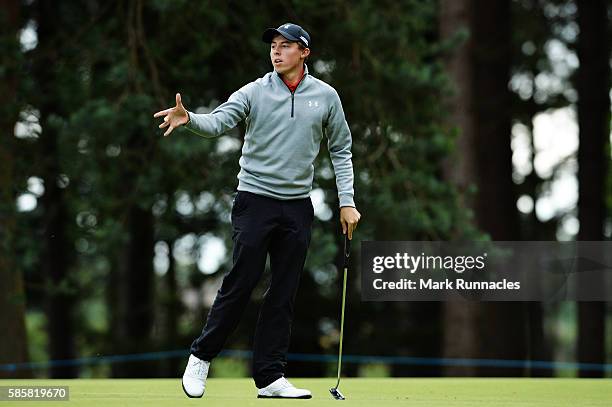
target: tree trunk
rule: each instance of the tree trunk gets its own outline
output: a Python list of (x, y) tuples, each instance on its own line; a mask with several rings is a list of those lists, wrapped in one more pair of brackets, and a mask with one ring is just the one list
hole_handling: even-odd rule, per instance
[[(179, 333), (179, 319), (182, 313), (182, 305), (178, 290), (176, 272), (176, 263), (172, 253), (174, 240), (168, 239), (166, 243), (169, 249), (169, 253), (168, 257), (169, 261), (168, 270), (164, 277), (166, 294), (165, 292), (166, 301), (164, 301), (165, 321), (165, 335), (166, 349), (177, 349), (181, 347)], [(170, 358), (165, 365), (164, 377), (173, 377), (179, 374), (184, 362), (176, 358)]]
[[(605, 197), (606, 191), (605, 187), (610, 153), (608, 140), (610, 132), (610, 101), (609, 97), (610, 83), (610, 34), (607, 25), (607, 2), (603, 0), (578, 0), (578, 23), (580, 31), (577, 48), (580, 65), (576, 79), (579, 138), (578, 163), (579, 198), (578, 207), (580, 229), (577, 240), (595, 241), (604, 240), (604, 225), (606, 217)], [(577, 357), (579, 362), (588, 363), (606, 363), (605, 340), (605, 302), (584, 301), (578, 303), (578, 336)], [(580, 377), (602, 377), (603, 371), (580, 370)]]
[[(0, 143), (0, 226), (0, 286), (0, 332), (4, 332), (0, 345), (0, 364), (13, 363), (23, 363), (28, 361), (27, 338), (25, 323), (26, 302), (21, 271), (14, 264), (14, 236), (16, 232), (15, 213), (14, 167), (13, 160), (15, 155), (13, 130), (18, 117), (20, 108), (15, 98), (18, 78), (17, 54), (20, 53), (18, 40), (19, 22), (19, 2), (15, 0), (0, 0), (0, 40), (3, 44), (2, 66), (5, 70), (0, 81), (0, 92), (5, 100), (0, 109), (0, 128), (4, 130), (3, 139)], [(24, 370), (19, 370), (14, 372), (0, 371), (0, 378), (24, 378), (31, 377), (31, 372)]]
[[(515, 207), (516, 198), (512, 178), (512, 155), (510, 143), (511, 125), (510, 111), (511, 101), (508, 87), (511, 59), (511, 47), (510, 2), (477, 0), (452, 1), (441, 1), (440, 33), (446, 39), (459, 28), (465, 26), (469, 28), (470, 38), (447, 63), (451, 78), (457, 87), (457, 94), (449, 100), (453, 105), (453, 119), (462, 131), (456, 145), (462, 160), (453, 162), (453, 168), (446, 171), (449, 178), (464, 191), (472, 184), (476, 184), (477, 192), (473, 200), (469, 200), (465, 203), (474, 209), (477, 226), (494, 240), (516, 240), (520, 238), (517, 215)], [(503, 303), (467, 304), (459, 302), (445, 304), (445, 322), (446, 326), (445, 355), (449, 357), (479, 357), (501, 359), (523, 359), (527, 357), (526, 316), (523, 303)], [(524, 374), (521, 369), (493, 368), (480, 368), (478, 374), (500, 376)], [(447, 374), (475, 374), (474, 368), (448, 368)]]
[[(49, 341), (49, 356), (51, 360), (72, 359), (76, 357), (76, 345), (74, 339), (74, 328), (73, 314), (77, 297), (75, 289), (71, 286), (68, 270), (72, 255), (66, 225), (70, 223), (63, 190), (57, 184), (59, 175), (57, 157), (56, 132), (43, 127), (43, 132), (41, 136), (42, 150), (48, 161), (48, 165), (43, 176), (45, 191), (41, 200), (44, 210), (44, 247), (42, 265), (48, 286), (46, 290), (47, 296), (46, 306)], [(72, 366), (59, 366), (51, 368), (51, 378), (72, 378), (77, 376), (77, 369)], [(41, 118), (47, 118), (50, 112), (41, 109)]]
[[(39, 105), (41, 130), (40, 141), (45, 192), (40, 201), (43, 208), (43, 224), (44, 234), (42, 263), (45, 277), (48, 285), (46, 303), (47, 322), (49, 338), (49, 356), (50, 360), (71, 359), (76, 357), (73, 314), (76, 301), (76, 291), (70, 284), (68, 271), (72, 260), (73, 251), (68, 236), (67, 227), (70, 223), (64, 189), (58, 185), (61, 172), (61, 165), (59, 157), (58, 134), (57, 127), (49, 124), (49, 118), (55, 116), (65, 116), (58, 109), (59, 104), (55, 98), (60, 92), (55, 87), (59, 80), (59, 55), (62, 50), (57, 48), (56, 35), (62, 25), (57, 5), (50, 2), (41, 1), (36, 3), (36, 14), (38, 45), (35, 51), (34, 73), (40, 93)], [(57, 366), (51, 368), (50, 375), (54, 378), (72, 378), (78, 375), (77, 367), (71, 366)]]
[[(454, 156), (445, 163), (445, 177), (455, 184), (460, 192), (464, 206), (473, 207), (474, 203), (468, 192), (470, 186), (476, 184), (476, 157), (474, 148), (475, 142), (475, 120), (473, 108), (472, 83), (473, 62), (471, 57), (473, 42), (471, 36), (445, 60), (447, 72), (454, 87), (454, 93), (446, 98), (452, 115), (450, 125), (458, 127), (460, 133), (456, 141), (456, 150)], [(463, 300), (448, 301), (443, 304), (443, 323), (444, 327), (443, 346), (443, 357), (448, 358), (477, 358), (479, 346), (478, 330), (481, 304)], [(472, 11), (472, 0), (441, 0), (439, 28), (441, 40), (449, 40), (460, 30), (469, 31)], [(474, 376), (477, 372), (475, 366), (446, 366), (444, 374), (448, 376)]]
[[(116, 298), (120, 303), (113, 308), (118, 312), (117, 321), (119, 326), (115, 338), (118, 352), (125, 354), (146, 352), (152, 350), (153, 305), (154, 291), (153, 259), (154, 245), (153, 215), (150, 210), (144, 209), (133, 203), (127, 214), (127, 221), (126, 226), (129, 233), (129, 240), (125, 249), (123, 261), (119, 268), (120, 272), (117, 281), (117, 293)], [(152, 362), (131, 362), (113, 366), (113, 374), (118, 377), (153, 377), (158, 374)]]
[[(551, 343), (544, 330), (545, 317), (544, 306), (542, 302), (536, 301), (527, 303), (528, 325), (528, 352), (530, 360), (543, 361), (547, 361), (552, 359), (552, 354)], [(541, 179), (537, 174), (535, 170), (535, 153), (533, 120), (538, 111), (538, 107), (532, 97), (528, 103), (529, 121), (525, 124), (528, 128), (531, 141), (532, 157), (531, 155), (533, 172), (527, 176), (523, 185), (528, 196), (532, 197), (534, 204), (537, 200), (538, 190), (542, 183)], [(528, 241), (551, 240), (556, 240), (555, 231), (550, 226), (557, 223), (551, 222), (543, 223), (536, 217), (535, 206), (526, 221), (526, 227), (521, 234), (523, 239)], [(531, 366), (528, 375), (532, 377), (549, 377), (553, 376), (554, 371), (550, 369), (543, 369)]]
[[(490, 235), (493, 240), (520, 240), (514, 185), (512, 180), (511, 119), (510, 115), (511, 101), (508, 86), (511, 62), (511, 37), (510, 4), (508, 0), (498, 1), (474, 0), (474, 12), (472, 16), (474, 39), (473, 101), (476, 119), (475, 123), (478, 188), (475, 209), (479, 227)], [(481, 349), (484, 358), (524, 360), (527, 356), (527, 340), (525, 303), (498, 303), (494, 302), (484, 305), (484, 320), (481, 326), (483, 343), (488, 345)], [(515, 376), (524, 374), (523, 369), (493, 368), (480, 368), (482, 374), (489, 376)]]

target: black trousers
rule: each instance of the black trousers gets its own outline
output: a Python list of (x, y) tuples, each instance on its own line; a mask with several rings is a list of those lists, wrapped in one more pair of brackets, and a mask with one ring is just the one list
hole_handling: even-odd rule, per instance
[(192, 344), (190, 353), (201, 359), (209, 361), (218, 355), (227, 339), (237, 326), (250, 297), (264, 270), (268, 252), (270, 256), (271, 282), (259, 313), (253, 344), (253, 377), (258, 388), (263, 388), (284, 375), (289, 345), (294, 302), (311, 237), (311, 229), (314, 212), (310, 198), (291, 200), (280, 200), (239, 190), (234, 200), (231, 217), (233, 232), (233, 267), (224, 278), (201, 334)]

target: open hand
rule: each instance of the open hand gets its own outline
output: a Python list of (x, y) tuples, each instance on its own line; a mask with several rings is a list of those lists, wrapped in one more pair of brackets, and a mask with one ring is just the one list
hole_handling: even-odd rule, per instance
[(161, 128), (169, 127), (164, 134), (164, 137), (168, 135), (176, 128), (187, 123), (189, 121), (189, 117), (187, 112), (183, 105), (182, 105), (180, 93), (176, 93), (176, 105), (175, 107), (160, 111), (154, 114), (154, 118), (160, 117), (164, 117), (164, 122), (158, 126)]

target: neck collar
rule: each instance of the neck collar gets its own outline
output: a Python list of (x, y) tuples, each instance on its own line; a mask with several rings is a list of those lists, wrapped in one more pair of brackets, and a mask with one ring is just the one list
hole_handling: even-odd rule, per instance
[[(302, 80), (306, 79), (306, 77), (309, 73), (308, 68), (306, 63), (304, 63), (304, 69), (303, 78)], [(281, 77), (276, 70), (275, 71), (274, 69), (272, 74), (278, 78), (281, 82), (283, 81)]]

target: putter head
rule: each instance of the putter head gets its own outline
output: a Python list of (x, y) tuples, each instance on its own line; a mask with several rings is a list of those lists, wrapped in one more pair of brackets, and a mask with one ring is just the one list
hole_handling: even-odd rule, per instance
[(331, 395), (337, 400), (345, 400), (345, 398), (342, 394), (338, 389), (339, 388), (333, 387), (335, 388), (331, 388), (330, 391)]

